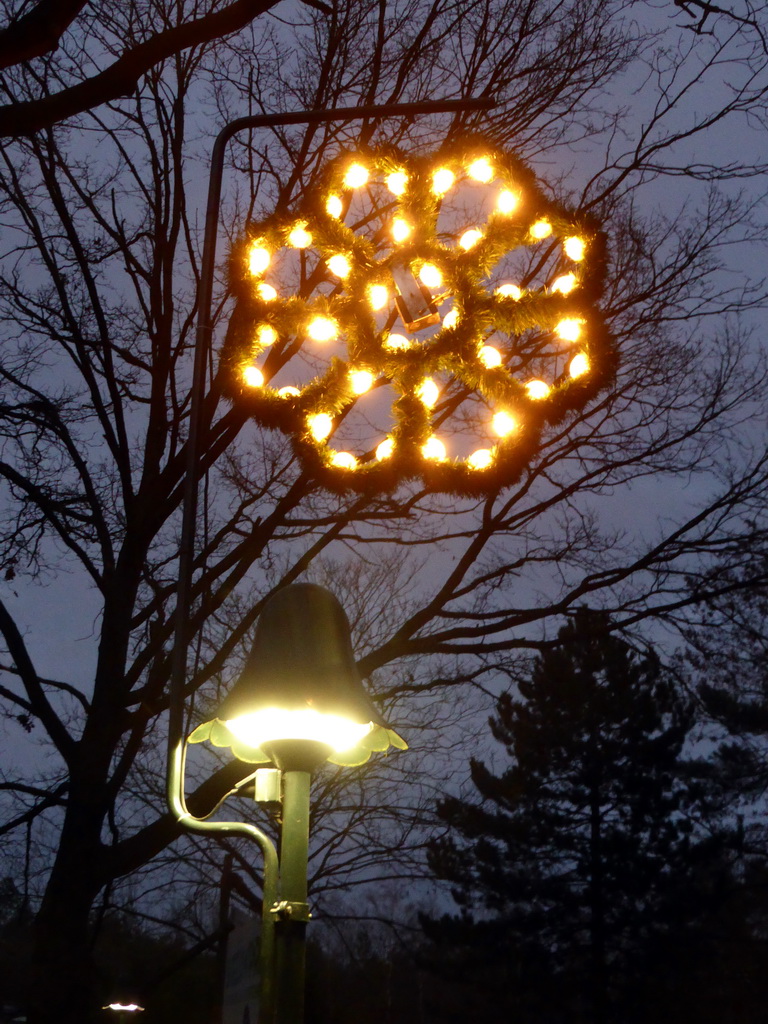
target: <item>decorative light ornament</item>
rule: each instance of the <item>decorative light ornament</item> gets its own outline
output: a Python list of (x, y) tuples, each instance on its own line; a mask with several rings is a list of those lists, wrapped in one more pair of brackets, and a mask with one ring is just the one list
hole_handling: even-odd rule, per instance
[(264, 376), (262, 371), (254, 365), (248, 365), (243, 370), (243, 378), (247, 386), (252, 387), (262, 387), (264, 383)]
[(577, 236), (572, 236), (565, 239), (563, 246), (566, 256), (574, 262), (579, 262), (583, 260), (585, 255), (585, 244), (583, 239)]
[(333, 454), (331, 460), (333, 465), (340, 468), (350, 470), (356, 469), (358, 465), (358, 460), (352, 453), (345, 451), (338, 451)]
[(325, 440), (331, 433), (333, 429), (333, 419), (328, 413), (319, 413), (311, 415), (307, 419), (307, 425), (312, 436), (316, 441)]
[(248, 268), (251, 276), (258, 276), (264, 273), (270, 264), (271, 258), (270, 252), (261, 243), (257, 242), (252, 244), (248, 251)]
[(589, 359), (585, 353), (579, 353), (570, 361), (569, 368), (569, 374), (571, 378), (576, 379), (588, 373), (590, 369)]
[(393, 195), (399, 196), (405, 193), (408, 181), (408, 174), (404, 171), (400, 170), (389, 173), (385, 179), (386, 186)]
[(443, 195), (451, 188), (455, 181), (455, 175), (450, 169), (442, 167), (433, 172), (432, 179), (432, 191), (437, 195)]
[(348, 277), (351, 271), (351, 264), (349, 260), (345, 255), (337, 253), (330, 257), (326, 263), (333, 274), (342, 279)]
[(288, 238), (289, 244), (295, 248), (306, 248), (312, 244), (312, 234), (306, 228), (306, 222), (299, 222), (289, 233)]
[(469, 229), (462, 234), (459, 240), (459, 246), (466, 251), (467, 251), (474, 247), (483, 237), (483, 232), (477, 229)]
[(494, 452), (490, 449), (478, 449), (471, 453), (467, 460), (468, 466), (474, 470), (481, 470), (489, 468), (494, 463)]
[(320, 342), (324, 342), (335, 339), (338, 334), (338, 323), (333, 318), (322, 316), (318, 316), (309, 322), (307, 329), (307, 333), (312, 340)]
[(373, 385), (375, 379), (373, 374), (366, 370), (350, 371), (349, 377), (352, 390), (356, 395), (361, 395), (366, 393)]
[(469, 165), (468, 170), (470, 177), (482, 183), (486, 183), (490, 182), (494, 175), (494, 169), (490, 162), (487, 158), (478, 158)]
[[(590, 401), (611, 378), (616, 365), (611, 341), (595, 298), (602, 293), (606, 263), (602, 235), (595, 221), (550, 200), (527, 167), (513, 155), (476, 139), (450, 143), (441, 153), (413, 156), (391, 149), (339, 156), (322, 170), (316, 195), (310, 191), (291, 211), (281, 211), (249, 228), (249, 236), (232, 249), (232, 285), (237, 302), (222, 352), (222, 373), (231, 401), (244, 404), (256, 421), (292, 436), (296, 458), (322, 485), (375, 496), (423, 474), (431, 489), (477, 496), (514, 482), (537, 450), (538, 435)], [(298, 226), (311, 235), (310, 263), (329, 270), (305, 281), (320, 287), (307, 298), (271, 273), (280, 295), (262, 277)], [(300, 360), (292, 387), (246, 386), (244, 372), (276, 340), (287, 372), (293, 359)], [(490, 283), (509, 262), (523, 264), (544, 255), (553, 269), (559, 256), (570, 263), (550, 273), (549, 284)], [(479, 198), (475, 182), (483, 184), (482, 216), (457, 243), (447, 233), (453, 226), (439, 198), (449, 189), (457, 210)], [(339, 464), (330, 440), (336, 424), (347, 415), (358, 418), (359, 448), (345, 453), (357, 461), (353, 472)], [(436, 435), (448, 414), (465, 457), (433, 457), (421, 450)], [(377, 436), (359, 396), (378, 382), (376, 409), (391, 395), (391, 426)], [(370, 211), (353, 228), (346, 223), (349, 189), (372, 185), (362, 201)], [(482, 422), (482, 408), (494, 410), (492, 431), (503, 440), (496, 446), (482, 444), (490, 424)], [(402, 222), (391, 245), (381, 245), (381, 223), (388, 232)], [(534, 244), (551, 236), (553, 244), (537, 255)], [(534, 367), (542, 380), (528, 380), (523, 367)], [(576, 341), (562, 374), (562, 351)], [(500, 336), (504, 344), (484, 344)]]
[(348, 168), (344, 177), (344, 183), (348, 188), (353, 189), (360, 188), (367, 184), (369, 177), (369, 173), (368, 169), (365, 165), (358, 163), (353, 163)]
[(392, 225), (392, 236), (396, 242), (404, 242), (411, 234), (413, 229), (411, 225), (405, 220), (401, 218), (394, 218)]
[(445, 444), (433, 434), (421, 447), (422, 456), (431, 461), (444, 461), (447, 457), (447, 452)]

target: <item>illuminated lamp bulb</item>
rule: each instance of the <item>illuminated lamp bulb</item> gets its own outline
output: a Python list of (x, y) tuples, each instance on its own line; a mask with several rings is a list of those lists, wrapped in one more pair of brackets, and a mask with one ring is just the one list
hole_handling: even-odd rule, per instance
[(492, 178), (494, 173), (492, 165), (487, 158), (480, 158), (475, 160), (469, 165), (468, 170), (469, 175), (474, 179), (483, 183), (488, 183)]
[(274, 301), (277, 297), (277, 292), (274, 287), (266, 283), (262, 282), (257, 285), (257, 292), (260, 298), (264, 301)]
[(569, 294), (578, 285), (578, 280), (574, 274), (570, 273), (555, 278), (551, 286), (552, 291), (565, 295)]
[(264, 383), (264, 376), (261, 370), (254, 366), (250, 365), (243, 368), (243, 378), (245, 383), (250, 387), (261, 387)]
[(439, 398), (439, 388), (435, 381), (431, 378), (424, 378), (416, 388), (415, 391), (416, 395), (426, 408), (433, 408)]
[(537, 240), (541, 240), (548, 237), (552, 232), (552, 225), (546, 220), (543, 219), (535, 222), (530, 229), (530, 233), (533, 238)]
[(383, 461), (391, 457), (394, 451), (394, 441), (392, 437), (388, 437), (376, 447), (376, 457), (378, 461)]
[(358, 462), (357, 458), (352, 453), (344, 451), (338, 451), (333, 454), (331, 460), (333, 465), (339, 468), (351, 470), (357, 468)]
[(432, 191), (437, 195), (444, 195), (451, 187), (455, 181), (455, 176), (453, 172), (447, 168), (439, 168), (432, 174)]
[(400, 351), (410, 349), (411, 345), (411, 341), (403, 335), (395, 333), (396, 334), (389, 334), (383, 343), (385, 348), (394, 351)]
[(466, 251), (474, 247), (483, 237), (483, 233), (477, 229), (470, 229), (463, 233), (459, 240), (459, 246)]
[(506, 214), (512, 213), (517, 207), (521, 198), (518, 193), (505, 189), (500, 192), (497, 198), (496, 207), (499, 213)]
[(479, 359), (484, 366), (489, 369), (495, 368), (500, 366), (502, 362), (502, 355), (497, 349), (492, 346), (484, 345), (479, 350)]
[(328, 259), (327, 264), (333, 274), (340, 278), (346, 278), (349, 274), (351, 270), (351, 264), (348, 258), (342, 254), (335, 254)]
[(582, 328), (581, 321), (572, 318), (568, 318), (562, 320), (555, 325), (555, 332), (560, 339), (569, 342), (574, 342), (578, 340), (581, 335)]
[(506, 283), (495, 289), (495, 294), (503, 298), (510, 298), (517, 301), (522, 297), (522, 291), (516, 284)]
[(433, 264), (429, 263), (424, 263), (420, 269), (418, 274), (419, 278), (426, 287), (431, 288), (439, 288), (443, 282), (443, 276), (441, 270)]
[(374, 311), (379, 310), (383, 308), (387, 305), (389, 297), (388, 289), (384, 285), (374, 284), (369, 287), (368, 292), (369, 303)]
[(564, 250), (567, 257), (575, 262), (583, 260), (585, 253), (585, 244), (583, 238), (576, 236), (572, 236), (565, 239), (564, 244)]
[(443, 328), (452, 328), (456, 326), (459, 320), (459, 315), (458, 310), (454, 307), (446, 314), (443, 320)]
[(365, 370), (351, 371), (349, 375), (350, 384), (353, 392), (357, 395), (361, 395), (369, 391), (373, 384), (375, 379), (373, 374)]
[(258, 276), (266, 270), (270, 263), (271, 258), (270, 253), (262, 244), (257, 242), (252, 245), (248, 252), (248, 265), (249, 271), (252, 276)]
[(412, 227), (408, 222), (401, 218), (394, 218), (392, 225), (392, 236), (396, 242), (403, 242), (409, 237), (412, 231)]
[(332, 194), (327, 197), (325, 205), (326, 212), (333, 218), (338, 218), (342, 215), (343, 209), (343, 204), (341, 199), (337, 194)]
[(477, 470), (485, 469), (490, 467), (494, 460), (494, 452), (490, 449), (478, 449), (469, 455), (467, 459), (467, 463), (470, 468)]
[(402, 195), (406, 190), (408, 179), (407, 173), (401, 170), (392, 172), (386, 176), (385, 183), (390, 192), (395, 195)]
[(541, 400), (547, 398), (551, 389), (544, 381), (534, 379), (525, 384), (526, 391), (529, 397), (534, 400)]
[(421, 447), (421, 452), (424, 458), (433, 461), (442, 461), (446, 459), (447, 455), (447, 451), (443, 442), (433, 434)]
[(258, 344), (265, 347), (273, 344), (278, 338), (278, 333), (272, 325), (268, 324), (260, 324), (256, 330), (256, 339)]
[(288, 235), (288, 243), (295, 248), (305, 248), (312, 244), (312, 235), (306, 228), (306, 222), (300, 222), (294, 226)]
[(291, 386), (286, 386), (278, 389), (278, 395), (283, 398), (290, 398), (297, 397), (301, 394), (298, 388)]
[(353, 163), (348, 168), (344, 177), (344, 184), (349, 188), (359, 188), (365, 185), (369, 179), (369, 171), (365, 166), (359, 163)]
[(512, 433), (517, 427), (517, 422), (513, 416), (505, 411), (499, 411), (492, 417), (492, 425), (495, 432), (501, 437), (505, 437)]
[(334, 319), (322, 316), (318, 316), (309, 322), (307, 332), (312, 340), (323, 342), (334, 339), (338, 333), (338, 324)]
[(578, 353), (571, 361), (569, 365), (569, 374), (571, 378), (577, 378), (587, 373), (590, 368), (589, 358), (583, 353)]
[(333, 429), (333, 419), (328, 413), (319, 413), (307, 417), (307, 423), (310, 433), (315, 440), (320, 441), (325, 439), (329, 436)]

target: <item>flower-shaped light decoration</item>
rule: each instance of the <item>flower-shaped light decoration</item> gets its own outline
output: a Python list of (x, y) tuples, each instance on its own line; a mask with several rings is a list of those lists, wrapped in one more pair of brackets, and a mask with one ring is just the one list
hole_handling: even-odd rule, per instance
[(606, 384), (616, 368), (612, 341), (597, 305), (605, 274), (604, 237), (595, 222), (546, 198), (530, 170), (515, 157), (474, 138), (416, 158), (391, 149), (339, 156), (326, 167), (321, 183), (294, 213), (279, 213), (252, 227), (232, 251), (231, 275), (237, 301), (222, 355), (229, 396), (246, 407), (258, 423), (289, 433), (301, 462), (328, 488), (372, 493), (390, 491), (406, 479), (421, 478), (432, 490), (478, 496), (513, 482), (535, 454), (543, 428), (580, 409)]

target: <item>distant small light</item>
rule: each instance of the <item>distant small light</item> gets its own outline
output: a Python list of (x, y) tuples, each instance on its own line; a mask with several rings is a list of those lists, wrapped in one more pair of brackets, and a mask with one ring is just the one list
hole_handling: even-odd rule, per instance
[(359, 188), (364, 186), (369, 180), (369, 171), (365, 166), (359, 163), (353, 163), (348, 168), (344, 177), (344, 184), (349, 188)]
[(389, 334), (383, 342), (384, 348), (394, 351), (403, 351), (411, 348), (411, 341), (403, 335), (396, 333), (392, 334)]
[(260, 324), (256, 330), (256, 340), (259, 345), (266, 347), (275, 343), (278, 338), (278, 333), (272, 325), (268, 324)]
[(552, 282), (551, 291), (566, 295), (570, 293), (578, 285), (578, 280), (574, 274), (570, 273), (558, 277)]
[(353, 392), (357, 395), (361, 395), (369, 391), (373, 384), (375, 379), (373, 374), (368, 371), (362, 370), (357, 371), (351, 371), (349, 375), (350, 382)]
[(401, 218), (394, 218), (392, 225), (392, 235), (395, 241), (402, 242), (408, 238), (412, 232), (412, 227), (408, 222)]
[(495, 289), (495, 294), (503, 298), (510, 298), (516, 301), (522, 297), (522, 290), (517, 285), (510, 283), (505, 283)]
[(331, 416), (325, 413), (319, 413), (308, 417), (307, 422), (310, 433), (314, 439), (320, 441), (325, 439), (329, 436), (333, 429), (333, 420)]
[(383, 461), (391, 457), (394, 451), (394, 440), (390, 437), (388, 437), (378, 445), (376, 449), (376, 457), (378, 461)]
[(395, 195), (402, 195), (406, 190), (408, 179), (408, 174), (401, 170), (392, 172), (386, 176), (385, 183), (390, 192)]
[(306, 222), (301, 222), (294, 226), (287, 237), (290, 245), (296, 248), (305, 248), (312, 244), (312, 235), (306, 228)]
[(264, 383), (264, 376), (261, 370), (257, 367), (250, 365), (243, 368), (243, 378), (246, 384), (250, 387), (261, 387)]
[(449, 168), (439, 168), (432, 174), (432, 191), (437, 195), (443, 195), (451, 188), (455, 181), (455, 175)]
[(269, 250), (264, 247), (261, 243), (255, 243), (249, 248), (248, 255), (248, 263), (249, 271), (252, 276), (258, 276), (266, 270), (270, 263), (271, 258)]
[(330, 194), (326, 200), (325, 207), (327, 213), (334, 218), (338, 218), (342, 215), (343, 209), (343, 204), (341, 198), (335, 194)]
[(475, 160), (469, 165), (468, 170), (469, 175), (476, 180), (485, 183), (489, 183), (495, 173), (490, 162), (487, 158), (480, 158)]
[(351, 470), (357, 468), (358, 462), (357, 458), (352, 453), (344, 451), (338, 451), (333, 454), (331, 460), (333, 465), (339, 468)]
[(262, 282), (257, 285), (256, 289), (259, 296), (262, 300), (270, 302), (275, 300), (277, 297), (277, 292), (274, 287), (266, 283)]
[(492, 422), (493, 428), (500, 437), (506, 437), (517, 429), (517, 420), (507, 412), (500, 411), (493, 415)]
[(340, 278), (345, 278), (350, 274), (351, 268), (351, 264), (348, 258), (342, 254), (336, 254), (327, 259), (327, 265), (333, 274)]
[(479, 350), (479, 358), (481, 362), (486, 368), (491, 369), (499, 367), (502, 363), (502, 356), (498, 349), (492, 346), (484, 345)]
[(456, 326), (459, 321), (459, 311), (454, 307), (447, 313), (443, 319), (443, 328), (452, 328)]
[(488, 449), (479, 449), (471, 453), (467, 459), (467, 463), (470, 468), (477, 470), (485, 469), (491, 466), (494, 461), (494, 454), (492, 450)]
[(529, 397), (534, 400), (541, 400), (547, 398), (550, 393), (550, 387), (543, 381), (534, 379), (529, 381), (525, 384), (526, 391)]
[(447, 453), (445, 445), (440, 439), (433, 435), (421, 446), (421, 452), (424, 457), (432, 461), (442, 461), (446, 459)]
[(543, 219), (535, 222), (530, 229), (530, 233), (533, 238), (537, 240), (541, 240), (548, 237), (552, 234), (552, 227), (551, 223)]
[(589, 372), (590, 366), (588, 358), (585, 353), (578, 353), (571, 361), (569, 365), (569, 375), (574, 379), (584, 375)]
[(430, 408), (434, 407), (439, 397), (439, 388), (435, 381), (431, 378), (424, 378), (416, 388), (416, 394), (425, 407)]
[(322, 316), (315, 317), (308, 325), (307, 331), (311, 339), (320, 342), (324, 342), (334, 339), (338, 333), (338, 324), (334, 319)]
[(496, 205), (497, 210), (503, 214), (511, 214), (518, 206), (520, 201), (520, 197), (519, 193), (505, 189), (500, 192), (497, 198)]
[(483, 233), (477, 229), (470, 229), (463, 233), (459, 240), (459, 246), (465, 250), (469, 250), (475, 246), (483, 237)]
[(424, 263), (420, 269), (418, 275), (422, 283), (428, 288), (439, 288), (443, 282), (443, 276), (441, 271), (436, 265), (429, 263)]
[(286, 386), (278, 389), (278, 395), (283, 398), (289, 398), (298, 397), (300, 393), (299, 389), (293, 386)]
[(375, 284), (369, 287), (368, 292), (369, 302), (373, 310), (379, 310), (383, 308), (387, 305), (389, 298), (389, 292), (385, 285)]
[(572, 236), (565, 239), (564, 244), (564, 250), (567, 257), (575, 262), (583, 260), (585, 253), (585, 242), (580, 236)]
[(555, 332), (560, 339), (569, 342), (574, 342), (578, 340), (582, 332), (582, 326), (580, 320), (572, 318), (566, 318), (557, 323), (555, 327)]

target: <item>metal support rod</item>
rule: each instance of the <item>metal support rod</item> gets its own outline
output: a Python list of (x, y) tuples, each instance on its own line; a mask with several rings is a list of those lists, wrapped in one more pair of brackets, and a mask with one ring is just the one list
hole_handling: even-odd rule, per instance
[(308, 885), (307, 880), (311, 773), (304, 771), (284, 771), (283, 776), (283, 806), (280, 859), (280, 901), (276, 907), (275, 956), (276, 979), (275, 990), (277, 1012), (275, 1024), (302, 1024), (304, 1016), (305, 967), (306, 953), (306, 929), (310, 914), (307, 902)]

